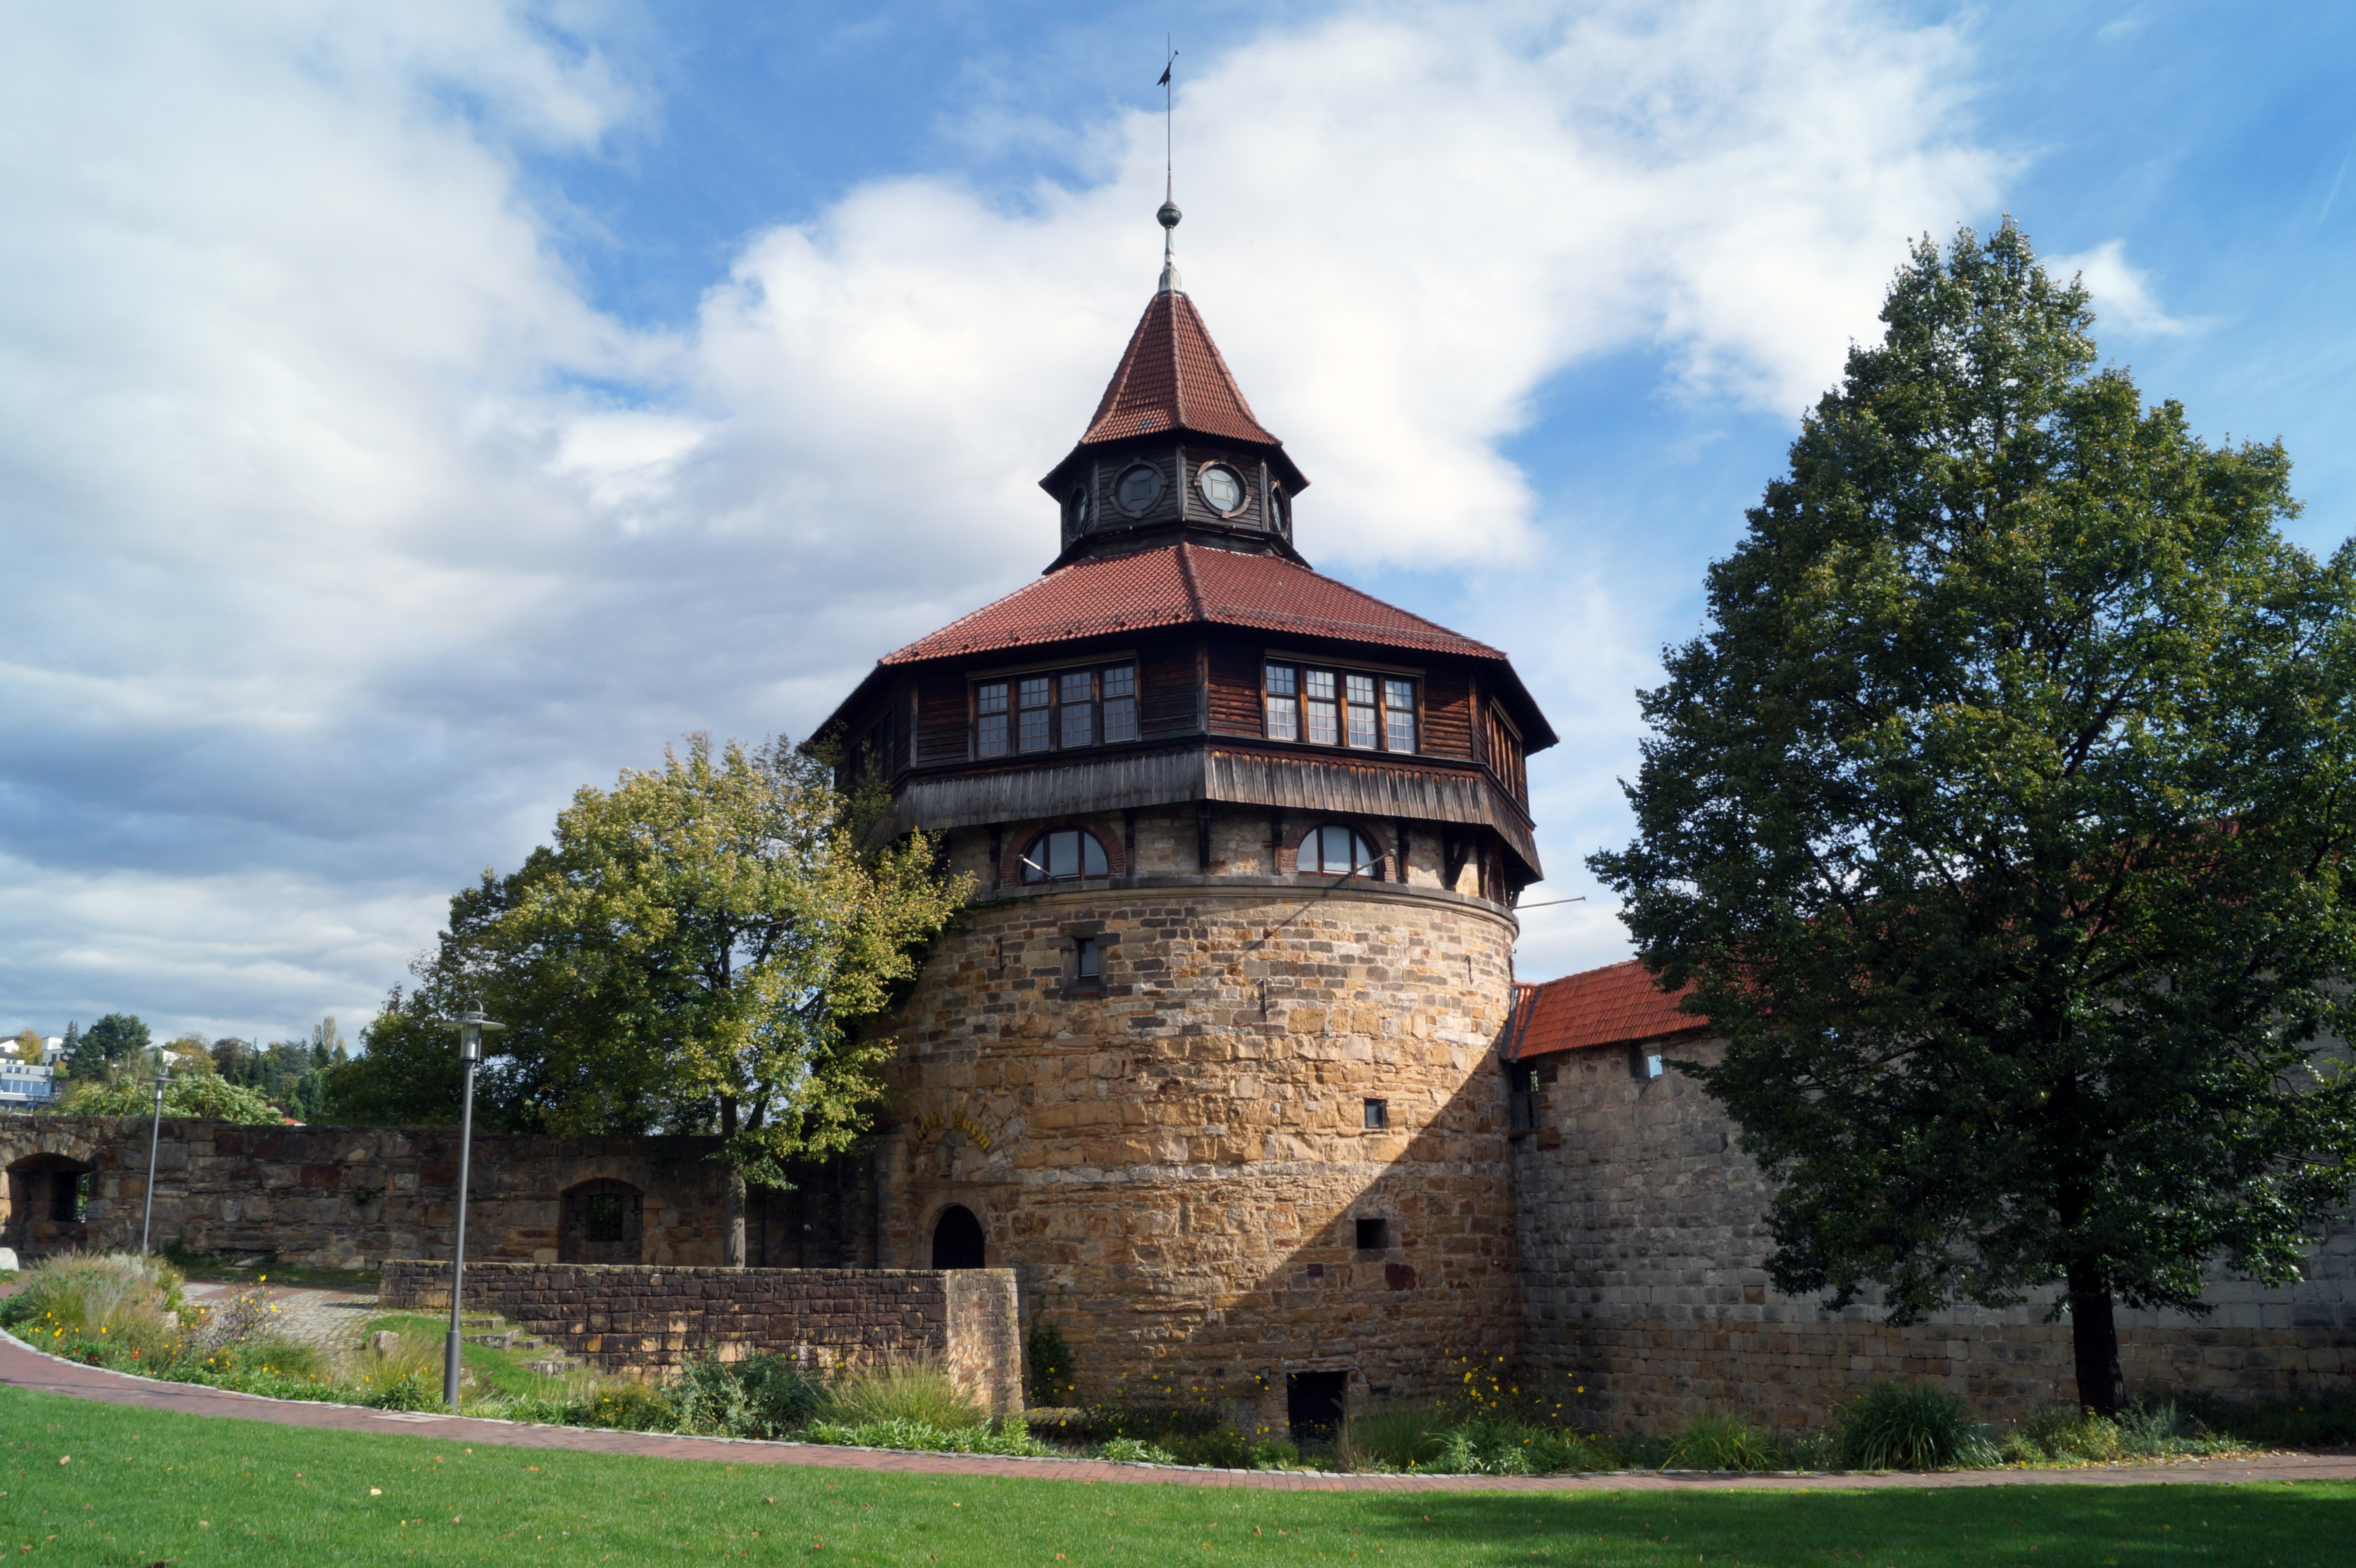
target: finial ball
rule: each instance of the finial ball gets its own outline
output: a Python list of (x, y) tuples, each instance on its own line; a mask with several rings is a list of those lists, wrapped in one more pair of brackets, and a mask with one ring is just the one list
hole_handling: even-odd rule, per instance
[(1165, 201), (1157, 212), (1158, 222), (1166, 229), (1174, 229), (1181, 220), (1183, 215), (1180, 209), (1173, 202)]

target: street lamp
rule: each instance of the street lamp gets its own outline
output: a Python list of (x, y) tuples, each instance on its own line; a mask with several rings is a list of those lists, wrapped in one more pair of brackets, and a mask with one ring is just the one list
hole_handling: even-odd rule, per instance
[(502, 1029), (508, 1027), (487, 1018), (478, 997), (457, 1019), (448, 1021), (460, 1031), (460, 1051), (466, 1072), (462, 1109), (461, 1156), (450, 1294), (451, 1316), (445, 1348), (444, 1395), (454, 1415), (459, 1409), (462, 1348), (461, 1313), (467, 1193), (469, 1179), (472, 1103), (477, 1069), (483, 1054), (483, 1031)]
[(147, 1170), (145, 1200), (143, 1220), (141, 1253), (145, 1255), (149, 1249), (162, 1106), (170, 1073), (168, 1061), (159, 1060), (154, 1080), (154, 1118), (151, 1127), (151, 1148)]

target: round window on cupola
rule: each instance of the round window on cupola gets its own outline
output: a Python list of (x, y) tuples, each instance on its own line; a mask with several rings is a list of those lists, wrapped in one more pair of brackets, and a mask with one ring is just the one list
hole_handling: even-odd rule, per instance
[(1244, 482), (1237, 471), (1224, 464), (1210, 464), (1202, 467), (1197, 473), (1196, 486), (1205, 503), (1215, 512), (1223, 516), (1232, 516), (1242, 508), (1247, 496)]
[(1073, 492), (1070, 502), (1070, 515), (1072, 529), (1076, 532), (1085, 532), (1088, 527), (1090, 515), (1090, 504), (1088, 492), (1084, 486)]
[(1163, 492), (1164, 481), (1161, 472), (1151, 464), (1139, 464), (1127, 468), (1117, 479), (1113, 492), (1116, 504), (1130, 516), (1141, 515), (1153, 507), (1161, 498)]

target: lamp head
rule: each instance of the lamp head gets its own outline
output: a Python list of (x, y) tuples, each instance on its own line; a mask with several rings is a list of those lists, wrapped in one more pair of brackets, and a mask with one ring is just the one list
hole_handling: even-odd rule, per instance
[(479, 997), (455, 1019), (450, 1021), (460, 1030), (460, 1051), (462, 1061), (470, 1063), (479, 1062), (481, 1056), (484, 1031), (504, 1029), (507, 1026), (489, 1019), (483, 1010)]

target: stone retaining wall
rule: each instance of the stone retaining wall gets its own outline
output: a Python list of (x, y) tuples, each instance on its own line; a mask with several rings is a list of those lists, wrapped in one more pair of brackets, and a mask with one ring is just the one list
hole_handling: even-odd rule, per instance
[[(1873, 1378), (1933, 1379), (1964, 1394), (1988, 1417), (2009, 1420), (2076, 1397), (2069, 1324), (2042, 1322), (2046, 1300), (2007, 1310), (1955, 1310), (1908, 1328), (1889, 1328), (1870, 1303), (1837, 1312), (1779, 1294), (1768, 1284), (1767, 1183), (1733, 1142), (1734, 1127), (1717, 1101), (1676, 1069), (1647, 1083), (1633, 1069), (1644, 1052), (1714, 1061), (1723, 1042), (1688, 1040), (1637, 1048), (1600, 1047), (1542, 1058), (1538, 1128), (1517, 1144), (1517, 1255), (1523, 1274), (1526, 1370), (1585, 1390), (1581, 1413), (1603, 1426), (1669, 1429), (1705, 1408), (1738, 1409), (1778, 1427), (1823, 1424), (1834, 1405)], [(2130, 1393), (2198, 1388), (2226, 1393), (2286, 1393), (2356, 1387), (2356, 1224), (2334, 1222), (2300, 1283), (2278, 1290), (2221, 1277), (2207, 1293), (2216, 1310), (2208, 1317), (2120, 1310), (2122, 1367)]]
[[(646, 1378), (673, 1374), (699, 1355), (733, 1360), (755, 1352), (786, 1355), (816, 1370), (875, 1364), (918, 1355), (940, 1361), (962, 1393), (999, 1415), (1023, 1410), (1015, 1275), (1007, 1268), (946, 1271), (776, 1269), (469, 1263), (466, 1275), (466, 1308), (497, 1313), (617, 1374)], [(449, 1266), (447, 1261), (397, 1259), (382, 1265), (381, 1301), (387, 1307), (447, 1311)]]

